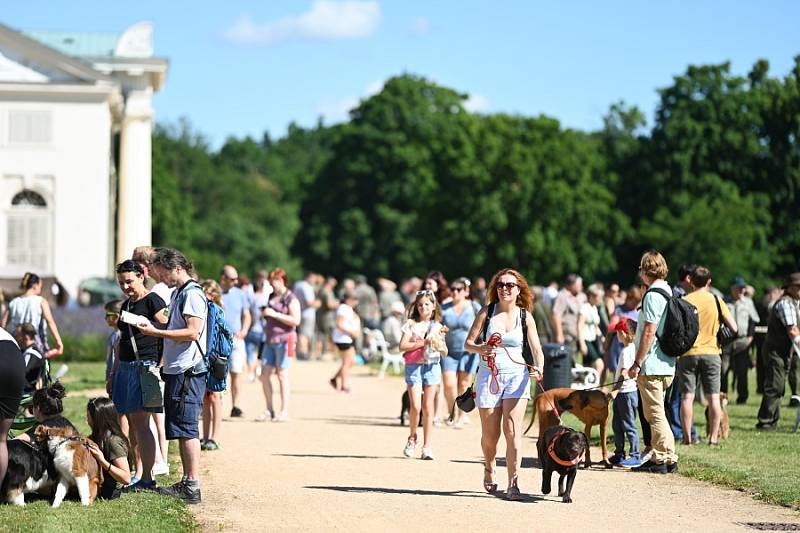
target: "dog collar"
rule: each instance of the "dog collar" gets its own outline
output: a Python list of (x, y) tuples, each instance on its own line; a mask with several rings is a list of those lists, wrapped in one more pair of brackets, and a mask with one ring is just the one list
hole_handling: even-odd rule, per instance
[(562, 436), (568, 432), (567, 430), (563, 429), (557, 433), (548, 446), (547, 450), (550, 457), (559, 465), (567, 467), (572, 467), (578, 465), (585, 452), (581, 452), (578, 456), (570, 460), (564, 460), (557, 456), (554, 447), (556, 443)]

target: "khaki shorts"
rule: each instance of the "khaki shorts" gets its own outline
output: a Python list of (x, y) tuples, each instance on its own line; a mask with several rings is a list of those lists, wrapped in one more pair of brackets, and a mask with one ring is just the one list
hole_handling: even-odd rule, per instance
[(677, 371), (680, 376), (680, 393), (695, 393), (698, 376), (700, 380), (705, 394), (719, 394), (721, 386), (721, 359), (720, 355), (694, 355), (690, 356), (683, 356), (678, 360)]

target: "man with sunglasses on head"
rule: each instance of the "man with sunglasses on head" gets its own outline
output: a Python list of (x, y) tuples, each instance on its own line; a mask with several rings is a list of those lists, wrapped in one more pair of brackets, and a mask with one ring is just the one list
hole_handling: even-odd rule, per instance
[(239, 393), (240, 377), (245, 370), (245, 364), (247, 357), (245, 339), (251, 324), (250, 301), (245, 292), (237, 286), (239, 277), (237, 271), (232, 265), (225, 265), (220, 273), (219, 283), (222, 290), (222, 298), (225, 310), (225, 320), (233, 336), (233, 350), (230, 357), (230, 377), (232, 408), (230, 415), (233, 418), (243, 416), (243, 412), (237, 405), (237, 400)]

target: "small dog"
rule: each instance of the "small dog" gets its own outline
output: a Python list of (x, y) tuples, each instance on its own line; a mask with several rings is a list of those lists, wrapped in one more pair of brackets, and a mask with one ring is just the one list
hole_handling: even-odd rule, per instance
[[(591, 435), (591, 427), (599, 424), (603, 463), (606, 468), (613, 468), (608, 459), (607, 439), (609, 414), (609, 397), (600, 390), (575, 390), (568, 388), (555, 388), (544, 392), (538, 395), (535, 400), (531, 421), (524, 433), (529, 431), (538, 415), (539, 421), (539, 436), (538, 443), (542, 441), (546, 430), (551, 427), (559, 425), (560, 420), (553, 411), (554, 407), (560, 416), (564, 411), (569, 411), (584, 423), (584, 433), (588, 439)], [(585, 464), (587, 468), (591, 466), (590, 450), (587, 446)], [(541, 454), (538, 458), (543, 461)]]
[[(724, 392), (720, 392), (720, 402), (722, 413), (720, 421), (719, 438), (724, 440), (728, 439), (730, 431), (730, 422), (727, 410), (728, 400), (727, 394)], [(706, 437), (710, 439), (709, 409), (708, 405), (705, 409), (706, 431)]]
[(564, 426), (550, 426), (544, 433), (543, 438), (536, 443), (542, 467), (542, 485), (541, 489), (543, 494), (549, 494), (551, 490), (551, 480), (553, 472), (559, 472), (559, 479), (558, 484), (559, 488), (558, 495), (562, 497), (562, 503), (572, 503), (571, 492), (577, 472), (577, 467), (584, 453), (588, 454), (589, 442), (585, 434), (573, 430)]
[(25, 506), (25, 494), (38, 492), (45, 494), (50, 494), (56, 478), (56, 472), (50, 456), (44, 447), (39, 444), (33, 444), (20, 440), (12, 440), (7, 442), (8, 452), (8, 469), (0, 493), (8, 503), (20, 506)]
[(71, 429), (40, 426), (35, 431), (36, 441), (44, 443), (52, 458), (58, 481), (52, 506), (56, 508), (60, 506), (70, 487), (76, 486), (82, 505), (87, 506), (94, 501), (103, 482), (103, 472), (95, 458), (88, 449), (88, 443), (93, 442), (86, 438), (74, 435)]

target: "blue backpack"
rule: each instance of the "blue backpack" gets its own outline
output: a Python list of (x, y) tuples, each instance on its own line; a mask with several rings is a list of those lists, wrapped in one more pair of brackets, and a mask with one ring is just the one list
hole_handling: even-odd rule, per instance
[[(203, 293), (205, 299), (207, 303), (207, 318), (205, 327), (207, 328), (207, 340), (205, 349), (201, 346), (199, 339), (195, 341), (203, 357), (203, 361), (206, 369), (206, 390), (218, 392), (225, 391), (227, 387), (227, 379), (229, 367), (229, 360), (233, 350), (233, 336), (226, 322), (223, 309), (213, 302), (207, 299)], [(202, 288), (194, 282), (194, 286), (202, 292)]]

